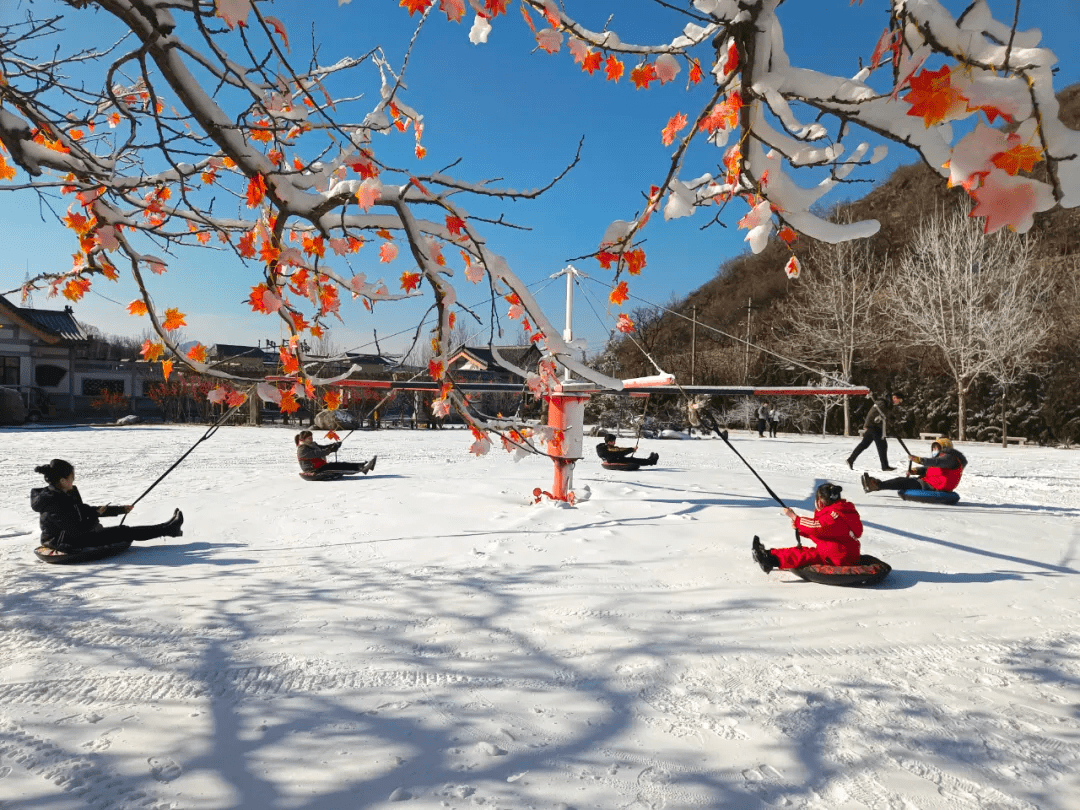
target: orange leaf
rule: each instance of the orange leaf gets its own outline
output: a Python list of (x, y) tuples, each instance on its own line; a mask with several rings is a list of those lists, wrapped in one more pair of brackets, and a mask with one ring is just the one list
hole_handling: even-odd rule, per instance
[(445, 220), (448, 231), (452, 236), (459, 237), (462, 235), (462, 230), (466, 223), (458, 217), (448, 215)]
[(266, 192), (266, 186), (264, 178), (261, 174), (257, 174), (250, 179), (247, 191), (247, 204), (249, 208), (253, 208), (260, 204), (264, 197)]
[(167, 382), (172, 372), (173, 366), (173, 360), (163, 360), (162, 363), (162, 369), (164, 377)]
[(605, 72), (608, 81), (613, 81), (617, 82), (622, 76), (624, 72), (624, 67), (623, 63), (612, 55), (605, 60)]
[(167, 331), (171, 331), (186, 325), (185, 315), (176, 308), (168, 308), (166, 311), (166, 317), (161, 327)]
[(415, 273), (403, 272), (400, 279), (402, 288), (407, 292), (410, 292), (418, 287), (420, 283), (421, 277), (421, 273)]
[(652, 81), (657, 80), (655, 65), (649, 62), (643, 62), (635, 67), (631, 72), (631, 79), (634, 84), (636, 89), (647, 89)]
[(602, 60), (602, 53), (598, 51), (590, 51), (585, 57), (582, 62), (582, 70), (591, 75), (601, 68)]
[(141, 356), (148, 362), (152, 362), (158, 359), (164, 352), (164, 345), (160, 342), (156, 342), (146, 339), (143, 344), (140, 351)]
[(679, 112), (670, 119), (665, 127), (662, 131), (662, 144), (669, 147), (673, 142), (678, 132), (687, 125), (687, 119), (686, 115)]
[(417, 13), (423, 14), (432, 3), (434, 0), (400, 0), (399, 6), (406, 8), (409, 12), (410, 17)]
[(198, 342), (195, 346), (191, 347), (187, 353), (187, 357), (192, 360), (201, 363), (205, 363), (207, 356), (207, 348)]
[(1017, 175), (1020, 171), (1030, 172), (1038, 162), (1042, 160), (1043, 153), (1040, 148), (1025, 144), (1018, 144), (1005, 151), (994, 155), (991, 159), (994, 165), (1004, 170), (1011, 175)]
[(620, 305), (626, 301), (629, 295), (627, 282), (622, 281), (612, 290), (609, 296), (609, 299), (613, 304)]
[(292, 391), (282, 393), (279, 407), (282, 413), (292, 413), (298, 411), (300, 406), (295, 396)]
[(64, 286), (63, 295), (70, 300), (77, 301), (81, 299), (89, 289), (92, 282), (88, 279), (73, 279)]
[(330, 389), (324, 395), (324, 402), (327, 410), (335, 410), (339, 408), (341, 403), (341, 393), (338, 391)]
[(737, 46), (733, 39), (728, 46), (727, 59), (724, 66), (723, 71), (726, 76), (737, 68), (739, 63), (739, 54)]
[(907, 112), (908, 116), (922, 117), (927, 128), (939, 123), (949, 115), (959, 109), (967, 112), (967, 98), (951, 86), (951, 71), (947, 65), (943, 65), (937, 72), (924, 69), (917, 75), (910, 78), (909, 82), (910, 92), (902, 99), (912, 105)]
[(696, 84), (701, 82), (703, 78), (703, 73), (699, 61), (695, 58), (692, 62), (692, 66), (689, 75), (689, 84)]
[(632, 275), (638, 275), (646, 264), (646, 256), (643, 248), (638, 248), (624, 253), (624, 258), (627, 264), (627, 270)]
[(784, 226), (778, 233), (778, 237), (786, 243), (790, 245), (798, 239), (798, 233), (788, 226)]
[(127, 309), (131, 315), (138, 316), (145, 315), (148, 311), (145, 302), (140, 299), (134, 299), (127, 307)]

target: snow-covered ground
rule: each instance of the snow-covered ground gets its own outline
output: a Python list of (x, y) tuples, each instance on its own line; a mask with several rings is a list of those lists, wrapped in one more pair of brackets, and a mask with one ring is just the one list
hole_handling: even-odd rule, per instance
[(340, 455), (351, 461), (379, 453), (378, 469), (368, 477), (316, 484), (298, 478), (290, 429), (221, 428), (137, 506), (128, 523), (163, 521), (177, 505), (186, 513), (184, 537), (138, 544), (122, 556), (81, 566), (50, 566), (33, 557), (38, 525), (27, 500), (35, 465), (57, 456), (74, 462), (83, 499), (92, 504), (130, 502), (205, 432), (204, 426), (0, 430), (4, 475), (0, 481), (0, 807), (41, 810), (87, 808), (504, 808), (798, 808), (890, 810), (1073, 810), (1080, 806), (1080, 589), (1080, 451), (961, 444), (970, 461), (959, 507), (913, 506), (888, 493), (864, 494), (843, 460), (857, 439), (735, 434), (732, 441), (782, 499), (804, 512), (814, 484), (828, 478), (844, 485), (865, 521), (864, 549), (894, 566), (888, 581), (870, 590), (808, 584), (787, 573), (762, 574), (749, 555), (754, 533), (771, 545), (791, 543), (790, 524), (742, 462), (719, 440), (641, 442), (662, 455), (659, 466), (633, 475), (606, 472), (592, 456), (577, 465), (578, 507), (530, 503), (534, 486), (551, 487), (549, 461), (471, 456), (463, 430), (355, 432)]

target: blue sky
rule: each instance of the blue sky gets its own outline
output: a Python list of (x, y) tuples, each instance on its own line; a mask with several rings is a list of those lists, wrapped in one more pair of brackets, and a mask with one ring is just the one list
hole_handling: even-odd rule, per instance
[[(554, 189), (537, 201), (502, 204), (507, 219), (531, 231), (486, 227), (488, 242), (536, 292), (551, 321), (562, 327), (565, 283), (546, 281), (574, 257), (593, 251), (611, 220), (631, 217), (641, 206), (641, 194), (663, 174), (670, 151), (660, 143), (660, 131), (674, 112), (689, 112), (698, 101), (685, 98), (685, 73), (665, 87), (636, 92), (626, 77), (616, 85), (581, 72), (565, 49), (555, 56), (535, 51), (532, 37), (517, 11), (498, 19), (487, 45), (469, 44), (468, 22), (455, 26), (436, 14), (422, 31), (407, 74), (407, 101), (424, 115), (427, 156), (419, 170), (433, 171), (461, 158), (455, 172), (468, 180), (502, 177), (501, 185), (519, 190), (543, 185), (566, 165), (583, 137), (582, 162)], [(282, 337), (276, 319), (251, 313), (245, 299), (259, 272), (224, 254), (201, 251), (186, 253), (154, 284), (158, 307), (177, 306), (188, 315), (187, 337), (209, 343), (246, 343)], [(735, 221), (745, 211), (737, 203), (727, 216), (727, 227), (708, 227), (703, 215), (667, 222), (656, 216), (644, 233), (649, 266), (632, 285), (632, 293), (658, 305), (683, 296), (713, 277), (721, 263), (746, 250)], [(313, 0), (307, 3), (278, 2), (264, 11), (282, 19), (289, 30), (298, 64), (303, 64), (313, 22), (323, 63), (381, 44), (392, 64), (398, 63), (416, 22), (393, 0), (357, 0), (339, 7), (335, 0)], [(868, 56), (886, 23), (885, 2), (870, 0), (852, 7), (847, 0), (789, 0), (781, 10), (792, 63), (853, 75)], [(26, 273), (70, 267), (71, 233), (47, 217), (42, 222), (33, 194), (0, 193), (0, 237), (5, 247), (0, 279), (2, 291), (18, 286)], [(401, 351), (430, 298), (423, 304), (380, 304), (373, 316), (355, 303), (342, 306), (347, 325), (334, 327), (331, 340), (340, 348), (374, 351), (373, 330), (377, 330), (383, 351)], [(1061, 61), (1056, 87), (1080, 81), (1080, 4), (1075, 0), (1024, 0), (1020, 27), (1038, 27)], [(612, 8), (617, 9), (611, 26), (627, 41), (646, 42), (671, 38), (681, 27), (677, 15), (646, 0), (568, 2), (570, 12), (582, 9), (584, 23), (600, 28)], [(138, 336), (146, 321), (129, 316), (123, 307), (136, 296), (132, 283), (98, 280), (89, 296), (76, 305), (76, 317), (109, 333)], [(587, 339), (590, 353), (601, 348), (614, 321), (607, 309), (605, 275), (594, 259), (574, 263), (597, 281), (585, 284), (592, 297), (575, 299), (575, 336)], [(101, 15), (82, 11), (73, 17), (80, 35), (95, 43), (108, 39)], [(395, 284), (406, 260), (378, 266), (373, 251), (353, 268)], [(721, 153), (702, 144), (692, 159), (690, 176), (714, 170)], [(915, 156), (894, 144), (888, 157), (870, 177), (880, 177)], [(374, 70), (362, 68), (357, 91), (373, 98), (378, 86)], [(485, 293), (460, 279), (461, 300), (481, 305)], [(857, 184), (826, 197), (828, 203), (861, 196), (869, 187)], [(1012, 0), (990, 0), (997, 19), (1011, 19)], [(32, 305), (59, 309), (68, 301), (36, 293)], [(494, 213), (492, 207), (465, 202), (470, 213)], [(403, 137), (395, 148), (411, 149), (412, 137)], [(954, 12), (966, 3), (946, 1)]]

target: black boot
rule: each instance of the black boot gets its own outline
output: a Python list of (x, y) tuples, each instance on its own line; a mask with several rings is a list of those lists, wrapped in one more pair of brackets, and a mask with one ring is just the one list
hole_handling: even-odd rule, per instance
[(654, 466), (657, 462), (659, 458), (658, 453), (654, 452), (648, 457), (647, 464)]
[(864, 473), (862, 480), (864, 491), (869, 493), (880, 491), (880, 481), (874, 478), (867, 473)]
[(754, 559), (765, 573), (768, 574), (775, 568), (779, 566), (779, 561), (776, 556), (766, 549), (761, 543), (759, 538), (755, 535), (752, 546), (752, 554)]
[(375, 468), (376, 463), (377, 459), (377, 455), (371, 459), (363, 464), (361, 468), (361, 472), (366, 475)]
[(163, 525), (163, 536), (178, 537), (183, 535), (182, 526), (184, 521), (184, 517), (182, 513), (179, 509), (175, 509), (172, 518)]
[(850, 467), (848, 468), (853, 470), (854, 459), (850, 457), (846, 459), (846, 463)]

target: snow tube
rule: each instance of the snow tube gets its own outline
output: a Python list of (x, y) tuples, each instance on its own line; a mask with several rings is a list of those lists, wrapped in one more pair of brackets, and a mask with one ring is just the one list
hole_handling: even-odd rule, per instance
[(128, 549), (132, 543), (129, 539), (109, 544), (66, 550), (57, 550), (44, 546), (40, 546), (35, 549), (35, 555), (42, 561), (52, 564), (69, 564), (97, 560), (116, 555)]
[(337, 480), (343, 477), (347, 473), (337, 470), (332, 470), (328, 471), (302, 471), (299, 476), (305, 480), (314, 481), (326, 481)]
[(823, 584), (845, 586), (864, 586), (877, 584), (884, 580), (892, 570), (891, 566), (872, 556), (862, 554), (857, 564), (848, 566), (812, 565), (796, 569), (788, 569), (792, 573), (807, 581)]
[(899, 492), (899, 497), (906, 501), (929, 503), (935, 503), (951, 505), (959, 502), (960, 497), (956, 492), (952, 491), (924, 490), (920, 489), (918, 490), (908, 490)]
[(602, 463), (602, 467), (609, 470), (626, 471), (638, 471), (643, 465), (643, 461), (606, 461)]

